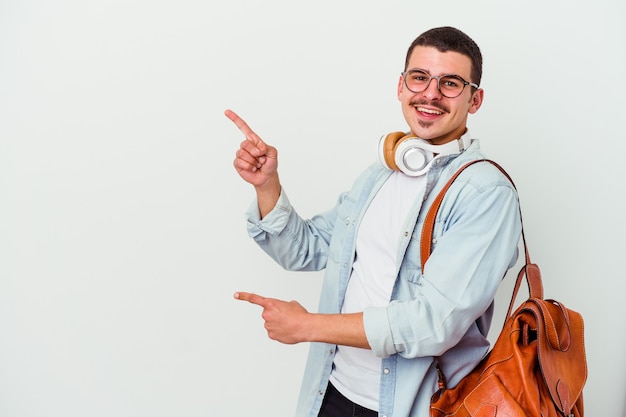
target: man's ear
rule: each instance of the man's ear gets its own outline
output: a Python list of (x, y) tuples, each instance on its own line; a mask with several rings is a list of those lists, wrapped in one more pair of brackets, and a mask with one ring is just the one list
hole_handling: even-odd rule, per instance
[(403, 88), (404, 84), (403, 81), (403, 77), (404, 76), (400, 75), (397, 88), (397, 97), (400, 101)]
[(476, 113), (481, 106), (484, 98), (484, 90), (479, 88), (472, 95), (470, 99), (470, 103), (471, 103), (470, 107), (468, 111), (471, 115), (472, 114)]

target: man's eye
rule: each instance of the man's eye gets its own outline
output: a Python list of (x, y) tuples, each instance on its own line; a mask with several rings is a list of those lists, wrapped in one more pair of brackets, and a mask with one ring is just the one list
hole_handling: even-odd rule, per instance
[(410, 75), (410, 79), (416, 82), (422, 82), (426, 81), (429, 77), (426, 74), (422, 73), (413, 73), (411, 74)]
[(462, 86), (463, 84), (461, 80), (460, 80), (455, 77), (445, 77), (441, 79), (440, 84), (445, 87), (452, 88), (458, 88)]
[(459, 86), (460, 84), (459, 82), (453, 79), (445, 79), (441, 81), (443, 86), (451, 88), (455, 88)]

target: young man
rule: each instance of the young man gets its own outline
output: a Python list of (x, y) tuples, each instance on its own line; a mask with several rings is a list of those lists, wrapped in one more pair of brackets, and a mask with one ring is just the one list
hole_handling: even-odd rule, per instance
[(239, 116), (227, 109), (226, 114), (245, 135), (233, 164), (241, 177), (254, 186), (257, 198), (248, 212), (248, 231), (262, 249), (288, 270), (326, 270), (318, 313), (309, 313), (298, 302), (287, 302), (241, 291), (235, 297), (261, 306), (269, 338), (285, 343), (311, 342), (296, 416), (428, 416), (430, 398), (437, 389), (436, 356), (440, 362), (449, 386), (453, 386), (476, 365), (490, 347), (486, 337), (492, 317), (494, 295), (503, 276), (516, 259), (521, 226), (516, 190), (492, 164), (478, 163), (463, 172), (448, 191), (437, 216), (431, 253), (423, 272), (420, 263), (420, 234), (426, 213), (438, 191), (460, 166), (469, 161), (484, 158), (477, 140), (471, 140), (466, 126), (467, 118), (481, 107), (484, 91), (479, 87), (483, 61), (478, 46), (464, 33), (448, 26), (429, 30), (414, 40), (407, 53), (405, 67), (398, 81), (397, 94), (410, 132), (380, 139), (380, 161), (361, 174), (349, 192), (343, 193), (333, 209), (307, 220), (298, 217), (279, 181), (276, 150), (259, 138)]

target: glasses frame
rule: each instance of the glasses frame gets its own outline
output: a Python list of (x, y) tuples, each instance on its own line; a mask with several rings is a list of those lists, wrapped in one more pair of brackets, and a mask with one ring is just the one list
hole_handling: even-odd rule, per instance
[[(435, 79), (437, 82), (437, 88), (441, 95), (447, 98), (456, 98), (460, 96), (464, 91), (465, 87), (468, 85), (477, 89), (479, 88), (479, 85), (475, 83), (467, 81), (460, 76), (455, 74), (445, 74), (438, 76), (434, 76), (430, 74), (426, 71), (418, 68), (413, 69), (409, 70), (400, 73), (403, 78), (403, 82), (408, 90), (414, 93), (420, 93), (428, 89), (432, 80)], [(463, 88), (461, 90), (458, 95), (452, 97), (447, 95), (443, 93), (440, 87), (440, 80), (445, 77), (452, 77), (458, 80), (463, 84)], [(412, 90), (408, 85), (407, 80), (407, 74), (413, 73), (418, 72), (428, 75), (428, 79), (423, 90), (417, 91)]]

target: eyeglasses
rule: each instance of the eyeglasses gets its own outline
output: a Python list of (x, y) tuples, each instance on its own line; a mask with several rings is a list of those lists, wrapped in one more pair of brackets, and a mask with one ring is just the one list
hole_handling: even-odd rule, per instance
[(406, 87), (413, 93), (419, 93), (425, 91), (429, 86), (432, 79), (437, 80), (437, 87), (439, 91), (444, 97), (451, 98), (457, 98), (464, 90), (465, 86), (469, 85), (475, 88), (479, 87), (477, 84), (465, 81), (463, 78), (457, 75), (450, 74), (446, 74), (439, 76), (433, 76), (421, 69), (413, 69), (402, 73)]

